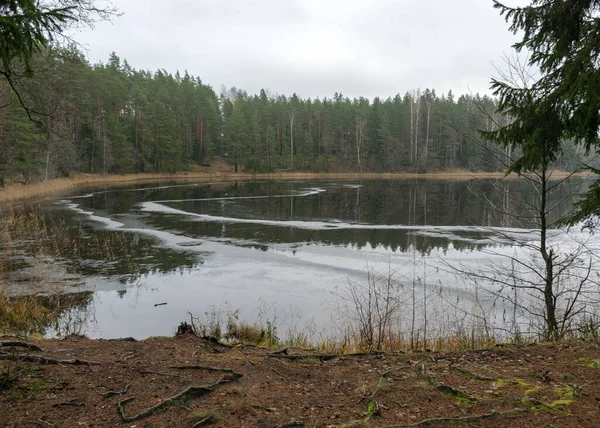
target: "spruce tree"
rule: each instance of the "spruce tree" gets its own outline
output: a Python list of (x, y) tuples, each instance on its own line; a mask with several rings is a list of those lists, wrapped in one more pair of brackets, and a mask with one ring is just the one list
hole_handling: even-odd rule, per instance
[[(509, 169), (517, 173), (546, 168), (549, 162), (554, 162), (562, 152), (562, 143), (567, 140), (584, 147), (587, 153), (596, 151), (600, 145), (599, 135), (600, 127), (600, 26), (600, 0), (534, 0), (526, 7), (509, 7), (495, 0), (495, 6), (511, 25), (510, 30), (523, 36), (514, 46), (518, 53), (524, 49), (529, 55), (528, 65), (539, 70), (539, 77), (527, 87), (496, 79), (492, 80), (492, 87), (499, 98), (499, 111), (513, 118), (512, 123), (494, 132), (484, 134), (503, 145), (522, 149), (522, 154)], [(596, 227), (600, 206), (600, 183), (595, 183), (577, 205), (577, 213), (568, 221), (571, 225), (585, 220), (590, 227)]]

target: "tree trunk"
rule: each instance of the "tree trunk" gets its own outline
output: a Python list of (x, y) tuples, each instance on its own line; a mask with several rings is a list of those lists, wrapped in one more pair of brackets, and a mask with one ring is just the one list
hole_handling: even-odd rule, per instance
[(355, 138), (356, 142), (357, 154), (357, 162), (358, 172), (361, 173), (361, 147), (364, 137), (364, 131), (366, 124), (366, 120), (364, 119), (357, 118), (356, 121)]
[(294, 130), (295, 112), (289, 111), (290, 133), (290, 148), (291, 164), (291, 168), (294, 169)]
[(553, 249), (548, 249), (547, 236), (548, 223), (547, 214), (547, 198), (548, 194), (547, 183), (548, 180), (546, 168), (544, 165), (540, 175), (541, 186), (540, 195), (541, 197), (539, 210), (540, 226), (540, 253), (545, 263), (544, 282), (544, 292), (543, 290), (546, 312), (547, 340), (555, 340), (559, 338), (558, 323), (556, 317), (556, 299), (554, 293), (554, 279), (553, 275), (554, 261)]
[(429, 101), (427, 104), (427, 119), (426, 136), (425, 147), (424, 158), (426, 163), (427, 163), (428, 157), (428, 146), (429, 138), (430, 124), (430, 120), (432, 108), (432, 105)]

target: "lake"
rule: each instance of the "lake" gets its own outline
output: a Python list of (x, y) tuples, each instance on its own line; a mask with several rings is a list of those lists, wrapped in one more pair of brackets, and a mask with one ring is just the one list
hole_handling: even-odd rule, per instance
[[(528, 324), (523, 313), (492, 296), (478, 295), (478, 288), (459, 273), (497, 263), (500, 267), (504, 258), (524, 251), (523, 244), (538, 240), (528, 203), (535, 203), (536, 191), (522, 180), (373, 180), (354, 181), (286, 181), (174, 183), (88, 191), (61, 199), (44, 201), (40, 206), (48, 225), (65, 243), (59, 258), (41, 263), (47, 279), (38, 282), (8, 281), (10, 294), (71, 293), (74, 303), (65, 310), (60, 325), (61, 334), (73, 332), (96, 338), (139, 337), (173, 334), (179, 322), (191, 320), (208, 325), (217, 321), (225, 323), (230, 316), (249, 322), (275, 322), (280, 336), (299, 331), (308, 332), (316, 338), (344, 331), (355, 306), (352, 297), (370, 283), (392, 282), (406, 306), (401, 324), (414, 330), (430, 323), (425, 335), (445, 334), (451, 324), (454, 330), (464, 328), (465, 314), (480, 313), (488, 318), (485, 325), (504, 326), (517, 321)], [(554, 219), (568, 212), (582, 180), (573, 180), (556, 186)], [(553, 239), (566, 245), (563, 231), (552, 231)], [(58, 272), (63, 272), (70, 280), (53, 281)]]

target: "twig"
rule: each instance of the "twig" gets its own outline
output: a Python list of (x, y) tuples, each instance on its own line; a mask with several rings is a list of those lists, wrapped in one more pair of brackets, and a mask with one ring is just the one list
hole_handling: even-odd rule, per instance
[(280, 425), (276, 428), (288, 428), (299, 427), (303, 427), (305, 426), (305, 422), (301, 420), (295, 421), (297, 420), (293, 420), (293, 421)]
[(281, 359), (276, 358), (275, 361), (276, 361), (285, 366), (290, 367), (290, 364), (285, 361)]
[(50, 358), (40, 356), (32, 355), (24, 355), (20, 356), (1, 353), (0, 356), (0, 360), (20, 361), (25, 362), (32, 362), (44, 364), (56, 364), (79, 365), (99, 365), (102, 363), (98, 362), (88, 361), (76, 359), (66, 360), (58, 360)]
[(119, 361), (124, 362), (129, 359), (138, 356), (132, 351), (122, 354), (119, 358)]
[(279, 376), (283, 379), (285, 379), (285, 376), (277, 370), (271, 367), (270, 370), (277, 374)]
[(173, 404), (173, 402), (181, 399), (184, 400), (192, 396), (199, 396), (211, 393), (220, 385), (226, 383), (236, 380), (243, 375), (239, 374), (233, 374), (233, 375), (221, 378), (211, 385), (205, 386), (191, 386), (179, 393), (139, 413), (132, 416), (126, 416), (125, 413), (124, 405), (135, 399), (135, 397), (131, 397), (116, 403), (117, 409), (121, 417), (122, 421), (127, 423), (142, 419), (160, 411)]
[(283, 355), (288, 355), (288, 349), (287, 347), (285, 348), (271, 352), (270, 351), (267, 355), (271, 356), (276, 355), (285, 354)]
[(107, 392), (103, 394), (102, 393), (103, 397), (108, 398), (117, 395), (125, 394), (128, 390), (130, 386), (130, 384), (127, 384), (123, 390), (112, 390)]
[(13, 92), (17, 97), (18, 101), (21, 106), (25, 111), (30, 121), (31, 121), (45, 128), (45, 125), (39, 120), (33, 118), (32, 113), (42, 115), (42, 113), (39, 113), (32, 109), (28, 107), (23, 99), (21, 94), (17, 88), (11, 74), (8, 72), (0, 70), (0, 74), (5, 76), (6, 79)]
[(51, 423), (40, 418), (33, 422), (37, 425), (45, 426), (54, 427), (55, 425)]
[(206, 424), (211, 422), (214, 418), (214, 416), (212, 415), (208, 415), (210, 416), (207, 416), (193, 425), (192, 428), (195, 428), (203, 426)]
[(19, 341), (0, 341), (0, 347), (18, 347), (25, 348), (31, 351), (42, 352), (44, 352), (44, 350), (37, 346), (25, 342)]
[(484, 419), (501, 416), (504, 416), (512, 414), (516, 414), (528, 411), (525, 409), (516, 408), (514, 409), (502, 412), (493, 410), (489, 413), (477, 415), (468, 416), (452, 417), (445, 417), (426, 419), (415, 424), (386, 426), (380, 428), (405, 428), (432, 425), (439, 423), (446, 422), (471, 422), (479, 420)]
[(271, 408), (263, 406), (259, 404), (252, 404), (252, 407), (255, 408), (266, 411), (267, 412), (274, 412), (278, 410), (275, 408)]

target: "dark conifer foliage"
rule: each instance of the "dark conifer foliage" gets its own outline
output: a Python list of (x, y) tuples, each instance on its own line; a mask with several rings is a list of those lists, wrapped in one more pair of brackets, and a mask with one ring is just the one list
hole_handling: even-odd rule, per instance
[[(510, 167), (515, 172), (543, 170), (565, 153), (565, 149), (593, 153), (600, 147), (600, 47), (600, 0), (533, 0), (527, 7), (510, 7), (494, 0), (495, 6), (511, 25), (509, 29), (523, 37), (514, 46), (518, 52), (525, 50), (529, 55), (527, 66), (538, 71), (527, 85), (517, 84), (509, 79), (493, 79), (493, 88), (499, 99), (499, 110), (512, 118), (511, 123), (485, 136), (503, 145), (519, 149), (521, 154)], [(600, 212), (598, 182), (589, 191), (576, 206), (577, 212), (567, 223), (574, 224), (584, 222), (591, 227), (597, 225)], [(591, 166), (592, 171), (598, 173), (597, 167)]]
[(337, 92), (332, 98), (304, 99), (295, 94), (290, 96), (269, 94), (265, 89), (254, 96), (238, 88), (222, 89), (219, 95), (197, 77), (178, 72), (174, 75), (164, 70), (152, 72), (135, 69), (113, 52), (106, 63), (90, 65), (76, 48), (55, 50), (49, 48), (35, 54), (30, 61), (35, 74), (19, 79), (20, 94), (38, 121), (31, 121), (6, 81), (0, 82), (0, 175), (19, 180), (43, 179), (69, 175), (75, 172), (100, 174), (183, 171), (191, 169), (194, 165), (209, 164), (215, 155), (222, 156), (239, 171), (257, 172), (298, 171), (331, 172), (427, 172), (456, 169), (480, 171), (503, 171), (506, 165), (504, 154), (480, 136), (479, 129), (491, 131), (508, 123), (506, 117), (496, 113), (497, 102), (488, 96), (464, 95), (457, 98), (451, 93), (439, 95), (433, 90), (416, 90), (385, 99), (348, 98)]
[(112, 174), (116, 173), (171, 172), (188, 169), (193, 163), (200, 163), (213, 156), (216, 145), (221, 136), (222, 119), (218, 100), (212, 88), (203, 84), (200, 79), (187, 74), (174, 76), (160, 69), (154, 73), (135, 70), (113, 53), (106, 64), (90, 65), (76, 49), (46, 50), (32, 58), (34, 70), (40, 70), (30, 78), (20, 79), (20, 94), (31, 111), (37, 112), (34, 122), (30, 120), (6, 82), (0, 82), (0, 174), (14, 179), (49, 178), (68, 175), (73, 172)]

